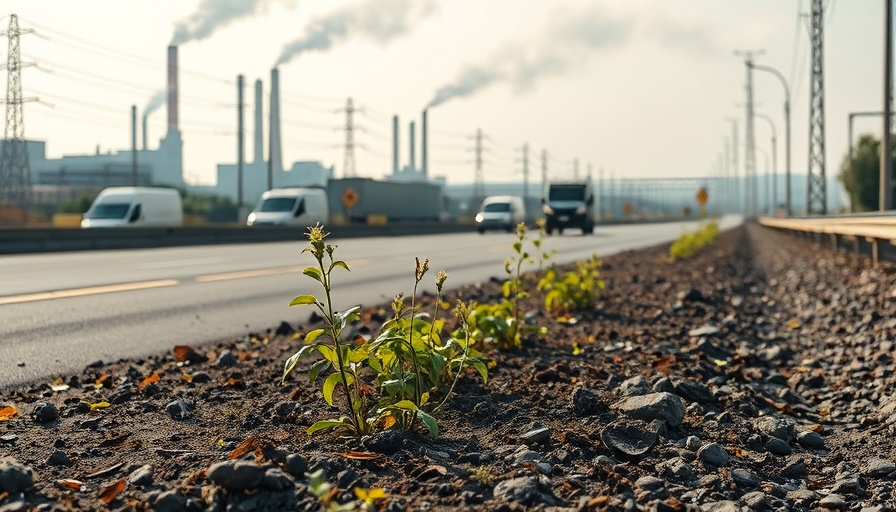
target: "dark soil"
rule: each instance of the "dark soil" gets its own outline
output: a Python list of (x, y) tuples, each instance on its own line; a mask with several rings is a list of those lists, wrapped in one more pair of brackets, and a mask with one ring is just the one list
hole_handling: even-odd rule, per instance
[[(604, 258), (601, 274), (608, 286), (595, 308), (561, 322), (543, 316), (537, 292), (523, 302), (533, 321), (548, 328), (546, 335), (526, 334), (521, 350), (489, 354), (497, 363), (485, 385), (472, 374), (459, 381), (455, 395), (438, 415), (441, 437), (390, 431), (359, 440), (306, 435), (308, 425), (339, 414), (324, 403), (319, 386), (309, 384), (301, 366), (284, 386), (279, 383), (284, 362), (302, 343), (298, 335), (318, 326), (311, 322), (212, 346), (194, 347), (146, 359), (95, 363), (78, 375), (62, 376), (67, 389), (54, 392), (49, 381), (0, 391), (0, 416), (14, 406), (18, 414), (0, 422), (0, 512), (27, 510), (326, 510), (309, 488), (309, 475), (318, 470), (336, 487), (332, 503), (356, 503), (353, 488), (382, 488), (387, 494), (375, 510), (714, 510), (890, 510), (896, 507), (896, 388), (892, 355), (896, 321), (896, 280), (891, 266), (873, 269), (867, 261), (822, 249), (789, 235), (750, 225), (722, 233), (715, 243), (690, 260), (667, 263), (668, 245)], [(498, 280), (450, 292), (449, 297), (488, 302), (501, 296)], [(389, 306), (364, 310), (361, 332), (377, 333)], [(86, 405), (106, 401), (110, 406), (91, 410)]]

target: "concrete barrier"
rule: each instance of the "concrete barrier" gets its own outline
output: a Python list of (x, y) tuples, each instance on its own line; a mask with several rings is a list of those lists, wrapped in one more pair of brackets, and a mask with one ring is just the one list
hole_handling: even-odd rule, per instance
[[(210, 226), (198, 227), (186, 226), (179, 228), (119, 228), (97, 229), (37, 228), (10, 228), (0, 229), (0, 254), (13, 254), (92, 250), (126, 249), (217, 244), (295, 241), (305, 241), (307, 228), (271, 226), (260, 227), (232, 226)], [(331, 239), (384, 236), (400, 236), (466, 232), (475, 232), (473, 225), (453, 223), (394, 223), (377, 226), (358, 224), (335, 225), (326, 227)]]

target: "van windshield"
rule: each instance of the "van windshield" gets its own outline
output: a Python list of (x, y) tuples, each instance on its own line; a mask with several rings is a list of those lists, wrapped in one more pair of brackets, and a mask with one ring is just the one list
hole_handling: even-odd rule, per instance
[(585, 194), (585, 187), (580, 185), (551, 185), (549, 192), (549, 201), (583, 201)]
[(498, 212), (510, 212), (510, 203), (491, 203), (483, 206), (482, 211), (485, 212), (495, 213)]
[(130, 203), (105, 203), (96, 205), (85, 214), (85, 218), (90, 219), (121, 219), (125, 217), (128, 212), (130, 207)]
[(297, 199), (293, 197), (274, 197), (265, 199), (261, 202), (256, 211), (261, 212), (289, 212), (293, 211)]

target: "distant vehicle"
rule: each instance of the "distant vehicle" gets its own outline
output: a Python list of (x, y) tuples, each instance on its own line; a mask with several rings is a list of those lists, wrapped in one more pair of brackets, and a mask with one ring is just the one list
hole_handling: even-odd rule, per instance
[(488, 230), (503, 230), (511, 233), (519, 223), (525, 222), (526, 216), (525, 207), (522, 198), (514, 196), (508, 196), (494, 196), (486, 197), (483, 201), (479, 212), (475, 217), (477, 225), (477, 230), (480, 234)]
[(263, 193), (255, 209), (248, 215), (247, 226), (278, 225), (297, 225), (305, 227), (318, 223), (326, 223), (329, 215), (328, 203), (326, 190), (319, 188), (284, 188), (269, 190)]
[(555, 228), (561, 235), (566, 227), (580, 228), (583, 234), (592, 234), (595, 222), (594, 203), (594, 196), (590, 180), (579, 180), (577, 181), (557, 181), (549, 183), (546, 187), (545, 194), (542, 200), (543, 209), (546, 219), (545, 229), (547, 234), (551, 234)]
[(183, 222), (182, 200), (179, 191), (173, 188), (151, 187), (109, 187), (100, 192), (81, 221), (81, 228), (126, 227), (181, 227)]

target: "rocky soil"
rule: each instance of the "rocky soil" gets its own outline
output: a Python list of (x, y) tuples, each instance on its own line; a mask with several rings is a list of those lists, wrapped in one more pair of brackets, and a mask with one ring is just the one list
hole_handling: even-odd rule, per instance
[[(383, 489), (387, 495), (369, 508), (388, 511), (643, 510), (893, 510), (896, 506), (896, 395), (893, 352), (896, 329), (896, 275), (891, 265), (874, 269), (864, 260), (818, 248), (794, 237), (751, 225), (726, 232), (694, 259), (667, 263), (668, 245), (604, 258), (605, 295), (596, 307), (561, 323), (535, 312), (531, 320), (547, 327), (547, 335), (527, 334), (522, 350), (491, 354), (497, 364), (486, 385), (472, 376), (461, 380), (455, 396), (438, 415), (442, 435), (435, 441), (422, 434), (387, 431), (358, 441), (306, 435), (305, 429), (315, 421), (335, 415), (300, 371), (284, 385), (279, 384), (283, 363), (301, 344), (298, 334), (316, 327), (311, 321), (212, 346), (182, 348), (148, 359), (97, 363), (56, 383), (44, 382), (0, 391), (0, 512), (35, 510), (93, 510), (220, 511), (327, 510), (312, 490), (315, 471), (333, 486), (330, 505), (361, 505), (352, 489)], [(499, 283), (491, 282), (451, 292), (466, 299), (489, 300), (499, 296)], [(381, 308), (367, 308), (360, 330), (375, 333), (386, 312)], [(525, 301), (525, 311), (540, 312), (537, 294)]]

